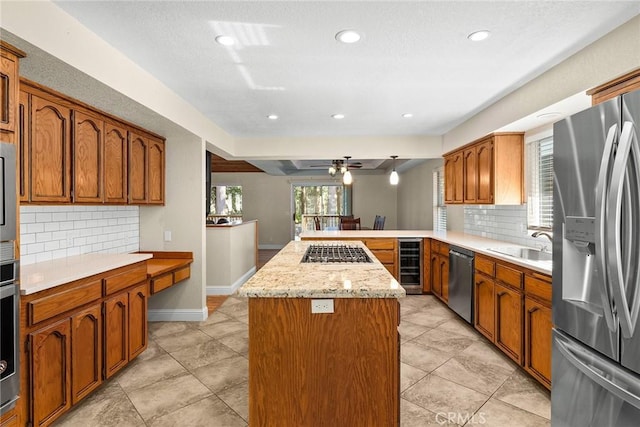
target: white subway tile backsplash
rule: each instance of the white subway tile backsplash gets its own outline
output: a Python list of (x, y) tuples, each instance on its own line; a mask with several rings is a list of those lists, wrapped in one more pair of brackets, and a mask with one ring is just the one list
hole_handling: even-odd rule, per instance
[(464, 206), (464, 232), (470, 234), (476, 235), (492, 239), (509, 242), (532, 247), (538, 247), (542, 244), (549, 246), (549, 242), (531, 237), (528, 232), (527, 227), (527, 210), (526, 205), (516, 206), (502, 206), (483, 205), (479, 206)]
[(139, 208), (135, 206), (86, 206), (64, 205), (62, 206), (21, 206), (20, 213), (21, 233), (20, 237), (21, 251), (21, 263), (25, 265), (43, 261), (88, 253), (125, 253), (139, 251)]

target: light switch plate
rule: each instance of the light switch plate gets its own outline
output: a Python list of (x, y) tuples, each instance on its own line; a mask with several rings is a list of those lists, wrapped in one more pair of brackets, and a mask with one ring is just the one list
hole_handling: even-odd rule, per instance
[(311, 299), (311, 313), (334, 313), (334, 303), (333, 299)]
[(172, 232), (169, 230), (165, 230), (164, 233), (164, 241), (169, 242), (172, 240)]

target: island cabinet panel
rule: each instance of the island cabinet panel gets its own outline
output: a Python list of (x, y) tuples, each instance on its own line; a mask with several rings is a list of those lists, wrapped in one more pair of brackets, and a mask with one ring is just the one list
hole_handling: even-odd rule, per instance
[(394, 298), (376, 299), (334, 298), (334, 314), (311, 314), (311, 299), (301, 298), (249, 298), (249, 425), (258, 426), (276, 425), (281, 426), (399, 426), (399, 344), (397, 328), (399, 321), (398, 301)]
[(30, 391), (31, 397), (32, 417), (31, 421), (34, 426), (46, 426), (50, 425), (71, 406), (71, 379), (70, 375), (71, 351), (71, 322), (68, 318), (29, 334), (31, 361), (30, 367), (31, 375)]
[(103, 199), (103, 188), (102, 184), (103, 170), (103, 136), (104, 124), (102, 120), (98, 118), (79, 111), (73, 111), (73, 191), (73, 201), (77, 203), (101, 203)]
[(105, 122), (104, 133), (104, 199), (105, 203), (124, 204), (127, 202), (127, 130), (123, 127), (109, 122)]
[(72, 404), (76, 404), (99, 386), (102, 382), (102, 323), (101, 304), (98, 303), (76, 314), (71, 318), (72, 326), (71, 338), (72, 358)]
[(522, 348), (523, 344), (523, 309), (522, 294), (497, 282), (495, 285), (495, 344), (508, 356), (522, 366), (523, 354)]
[(70, 152), (71, 148), (71, 109), (55, 101), (31, 95), (30, 167), (31, 189), (30, 200), (34, 202), (54, 202), (67, 203), (71, 202)]
[(129, 307), (128, 300), (128, 293), (124, 292), (108, 299), (104, 303), (104, 365), (105, 379), (109, 378), (116, 373), (127, 364), (129, 352), (128, 348), (129, 340), (128, 336), (129, 328), (127, 327)]

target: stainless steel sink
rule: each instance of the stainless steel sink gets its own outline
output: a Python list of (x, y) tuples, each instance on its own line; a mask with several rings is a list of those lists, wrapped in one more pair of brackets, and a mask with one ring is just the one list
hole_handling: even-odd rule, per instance
[(507, 247), (502, 248), (489, 248), (488, 250), (498, 253), (518, 258), (523, 259), (534, 261), (552, 261), (552, 254), (548, 252), (544, 252), (540, 250), (531, 248)]

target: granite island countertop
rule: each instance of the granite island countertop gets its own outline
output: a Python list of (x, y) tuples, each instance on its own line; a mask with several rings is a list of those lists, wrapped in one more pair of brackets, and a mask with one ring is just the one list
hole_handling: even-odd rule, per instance
[(362, 242), (356, 241), (332, 241), (331, 244), (347, 244), (362, 247), (374, 262), (368, 263), (300, 263), (308, 246), (318, 242), (300, 241), (293, 241), (288, 244), (238, 290), (239, 296), (263, 298), (394, 298), (406, 296), (405, 290)]

